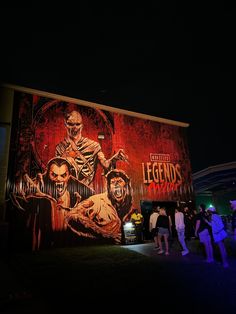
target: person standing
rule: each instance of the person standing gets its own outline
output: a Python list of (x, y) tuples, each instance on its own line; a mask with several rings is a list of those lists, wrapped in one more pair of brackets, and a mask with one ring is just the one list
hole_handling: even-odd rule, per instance
[(185, 206), (183, 210), (184, 217), (185, 229), (185, 239), (188, 240), (189, 240), (194, 237), (195, 230), (194, 229), (194, 216), (192, 212), (189, 208), (188, 206)]
[(157, 229), (158, 227), (158, 242), (160, 250), (159, 249), (158, 254), (163, 254), (164, 252), (162, 244), (162, 237), (164, 237), (165, 249), (165, 255), (169, 255), (169, 245), (168, 240), (171, 230), (172, 225), (170, 216), (167, 216), (167, 214), (165, 208), (161, 208), (160, 211), (160, 213), (157, 219), (156, 226)]
[(209, 232), (209, 227), (206, 221), (207, 219), (206, 212), (206, 208), (205, 204), (200, 204), (199, 207), (199, 212), (196, 216), (196, 220), (195, 235), (197, 237), (199, 237), (200, 242), (203, 243), (205, 249), (206, 257), (206, 261), (207, 263), (211, 263), (214, 262), (213, 253), (213, 249), (211, 240), (211, 236)]
[(144, 219), (142, 214), (140, 213), (139, 212), (137, 208), (135, 208), (133, 214), (131, 216), (131, 221), (135, 224), (135, 228), (136, 232), (137, 242), (139, 243), (143, 241), (143, 223)]
[(232, 231), (234, 239), (236, 240), (236, 200), (232, 200), (231, 202), (230, 200), (230, 206), (233, 212), (232, 215)]
[(178, 239), (182, 247), (183, 251), (181, 252), (183, 257), (189, 253), (189, 251), (186, 245), (185, 240), (185, 231), (184, 214), (179, 210), (181, 209), (177, 208), (175, 210), (175, 226), (177, 233)]
[(159, 247), (158, 242), (158, 238), (156, 226), (156, 222), (159, 215), (159, 207), (155, 208), (154, 207), (152, 214), (150, 215), (149, 222), (149, 230), (153, 238), (155, 245), (154, 249), (157, 250)]
[(215, 207), (211, 206), (208, 209), (207, 207), (207, 211), (209, 214), (209, 220), (210, 221), (206, 220), (207, 224), (211, 226), (212, 230), (212, 234), (214, 242), (218, 245), (220, 252), (223, 265), (224, 269), (228, 267), (227, 254), (226, 249), (224, 244), (224, 240), (227, 236), (227, 234), (224, 228), (224, 224), (221, 217), (220, 216), (216, 211)]

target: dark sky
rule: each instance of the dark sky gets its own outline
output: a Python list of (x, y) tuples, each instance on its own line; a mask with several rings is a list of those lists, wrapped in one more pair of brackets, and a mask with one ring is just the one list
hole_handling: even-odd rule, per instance
[(46, 10), (40, 7), (1, 7), (0, 31), (1, 39), (1, 81), (104, 104), (133, 111), (190, 123), (190, 127), (187, 129), (192, 167), (194, 172), (213, 165), (236, 160), (235, 139), (236, 127), (234, 111), (236, 86), (235, 71), (235, 35), (236, 27), (235, 4), (206, 5), (198, 7), (191, 3), (188, 7), (173, 1), (160, 4), (156, 1), (141, 5), (126, 6), (116, 2), (104, 7), (85, 0), (86, 4), (75, 7), (64, 6)]

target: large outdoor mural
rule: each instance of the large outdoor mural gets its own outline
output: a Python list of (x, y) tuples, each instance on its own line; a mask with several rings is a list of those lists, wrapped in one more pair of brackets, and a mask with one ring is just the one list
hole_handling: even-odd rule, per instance
[(143, 119), (128, 115), (102, 110), (95, 106), (91, 107), (20, 92), (15, 92), (8, 181), (7, 186), (7, 212), (12, 234), (18, 235), (12, 241), (24, 242), (34, 250), (53, 246), (68, 245), (84, 240), (95, 241), (106, 241), (110, 243), (122, 243), (122, 227), (124, 222), (129, 220), (134, 208), (140, 208), (140, 200), (167, 201), (186, 201), (192, 199), (192, 191), (191, 170), (185, 131), (183, 127)]

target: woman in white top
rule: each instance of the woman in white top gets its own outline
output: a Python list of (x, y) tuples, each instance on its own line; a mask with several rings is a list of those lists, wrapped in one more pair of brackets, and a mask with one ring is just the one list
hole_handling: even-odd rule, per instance
[(206, 222), (211, 226), (212, 230), (212, 234), (214, 241), (218, 246), (220, 251), (221, 256), (223, 265), (223, 267), (227, 268), (228, 267), (227, 254), (226, 249), (224, 244), (224, 240), (227, 236), (227, 234), (224, 228), (224, 224), (221, 217), (216, 211), (215, 207), (211, 206), (207, 209), (207, 210), (209, 214), (209, 222), (207, 219)]

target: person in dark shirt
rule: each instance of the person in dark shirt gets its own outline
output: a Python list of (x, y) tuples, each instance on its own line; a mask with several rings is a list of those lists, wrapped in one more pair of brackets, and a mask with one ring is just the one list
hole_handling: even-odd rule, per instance
[(236, 239), (236, 200), (232, 200), (231, 202), (230, 200), (230, 206), (233, 212), (232, 215), (232, 231), (235, 241)]
[(186, 205), (183, 210), (184, 217), (185, 229), (185, 240), (189, 240), (194, 237), (195, 230), (194, 229), (194, 223), (195, 219), (194, 214)]
[(167, 216), (165, 208), (161, 208), (160, 211), (158, 218), (157, 217), (156, 227), (158, 230), (158, 242), (160, 250), (159, 249), (158, 254), (163, 254), (164, 252), (162, 245), (162, 237), (164, 237), (165, 246), (166, 252), (165, 250), (165, 255), (169, 255), (169, 245), (168, 240), (170, 233), (171, 227), (172, 225), (170, 216)]

